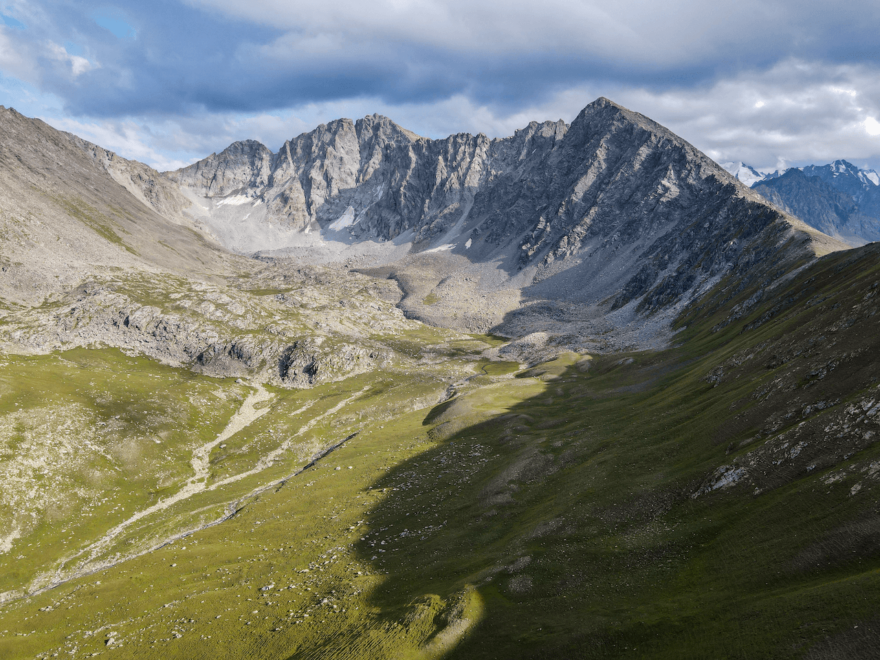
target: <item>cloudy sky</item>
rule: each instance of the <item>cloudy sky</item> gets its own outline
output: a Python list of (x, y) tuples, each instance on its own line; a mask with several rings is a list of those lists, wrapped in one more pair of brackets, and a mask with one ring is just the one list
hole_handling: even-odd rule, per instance
[(741, 160), (763, 169), (843, 159), (880, 170), (880, 3), (876, 0), (823, 1), (589, 0), (371, 0), (150, 0), (0, 0), (0, 103), (163, 170), (185, 165), (238, 139), (257, 138), (275, 151), (283, 141), (331, 119), (381, 113), (423, 136), (442, 137), (459, 131), (504, 136), (533, 120), (572, 120), (583, 106), (605, 95), (666, 125), (720, 162)]

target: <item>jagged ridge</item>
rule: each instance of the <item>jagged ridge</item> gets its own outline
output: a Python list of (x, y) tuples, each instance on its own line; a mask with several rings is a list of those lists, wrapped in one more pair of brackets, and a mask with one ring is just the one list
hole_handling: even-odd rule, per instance
[(643, 310), (659, 311), (690, 300), (726, 274), (757, 276), (755, 269), (769, 253), (779, 253), (777, 260), (790, 263), (843, 247), (771, 206), (694, 147), (652, 120), (601, 97), (586, 107), (573, 122), (534, 122), (509, 138), (491, 139), (484, 135), (455, 134), (439, 141), (421, 138), (376, 114), (357, 121), (339, 119), (285, 143), (277, 154), (255, 141), (237, 142), (223, 152), (166, 176), (195, 194), (207, 198), (235, 198), (247, 211), (264, 202), (268, 213), (263, 221), (279, 222), (296, 231), (344, 232), (353, 241), (409, 238), (415, 252), (442, 245), (470, 263), (497, 263), (510, 278), (525, 270), (516, 287), (538, 284), (528, 292), (544, 298), (569, 300), (595, 305), (606, 301), (614, 310), (638, 299)]

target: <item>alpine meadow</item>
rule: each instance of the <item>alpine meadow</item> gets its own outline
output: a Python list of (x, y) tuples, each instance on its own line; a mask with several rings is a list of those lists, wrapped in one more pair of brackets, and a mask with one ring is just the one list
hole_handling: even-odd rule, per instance
[[(621, 658), (873, 658), (880, 644), (880, 243), (880, 179), (866, 159), (758, 170), (737, 160), (724, 166), (665, 126), (600, 95), (567, 121), (523, 121), (505, 138), (478, 132), (424, 137), (380, 114), (321, 122), (272, 148), (252, 138), (162, 171), (8, 107), (0, 107), (0, 659), (62, 658), (291, 660)], [(64, 48), (78, 81), (110, 71), (110, 58)], [(5, 42), (37, 24), (0, 25), (0, 72), (7, 72)], [(226, 80), (229, 90), (263, 83), (257, 75)], [(123, 102), (123, 83), (107, 92), (107, 103)], [(81, 99), (59, 92), (72, 116)], [(112, 37), (136, 45), (149, 34)]]

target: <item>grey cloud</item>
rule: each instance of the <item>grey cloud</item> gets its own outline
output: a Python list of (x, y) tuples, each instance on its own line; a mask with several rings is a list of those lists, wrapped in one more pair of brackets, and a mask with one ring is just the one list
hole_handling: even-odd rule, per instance
[(880, 169), (880, 136), (867, 133), (865, 122), (870, 117), (880, 120), (880, 72), (876, 68), (826, 65), (789, 60), (765, 72), (750, 72), (697, 89), (684, 88), (663, 90), (608, 84), (575, 86), (506, 113), (462, 95), (424, 103), (392, 104), (373, 97), (306, 104), (286, 112), (239, 116), (226, 113), (212, 113), (201, 117), (131, 122), (124, 133), (118, 124), (106, 121), (100, 125), (118, 127), (102, 135), (110, 148), (132, 148), (131, 138), (138, 134), (142, 151), (148, 146), (155, 154), (173, 154), (165, 161), (188, 162), (224, 148), (233, 141), (253, 137), (275, 150), (287, 139), (338, 117), (356, 118), (375, 112), (387, 115), (405, 127), (432, 138), (459, 132), (482, 132), (494, 137), (509, 135), (532, 120), (572, 120), (584, 105), (603, 94), (664, 124), (720, 162), (741, 160), (759, 167), (775, 167), (783, 161), (793, 165), (844, 159)]
[[(120, 40), (94, 23), (89, 13), (107, 4), (100, 0), (10, 0), (28, 30), (0, 30), (0, 69), (61, 101), (65, 111), (46, 115), (76, 124), (157, 164), (185, 162), (223, 148), (234, 139), (257, 138), (273, 148), (297, 133), (334, 118), (380, 112), (417, 132), (434, 137), (460, 131), (505, 135), (533, 119), (572, 119), (586, 103), (603, 94), (662, 122), (719, 160), (744, 160), (759, 167), (772, 166), (781, 158), (794, 162), (842, 157), (861, 162), (876, 160), (880, 148), (863, 123), (880, 108), (875, 53), (880, 51), (880, 4), (874, 2), (719, 2), (622, 0), (616, 3), (565, 0), (494, 2), (483, 0), (379, 0), (369, 3), (340, 0), (332, 5), (288, 0), (200, 0), (115, 3), (138, 32), (135, 39)], [(83, 51), (78, 55), (57, 50), (70, 41)]]

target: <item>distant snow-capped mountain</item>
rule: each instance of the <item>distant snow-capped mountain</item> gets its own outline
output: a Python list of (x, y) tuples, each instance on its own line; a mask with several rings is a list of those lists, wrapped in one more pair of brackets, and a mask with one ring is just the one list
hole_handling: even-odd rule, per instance
[(876, 171), (862, 169), (844, 160), (837, 160), (827, 165), (812, 165), (768, 173), (762, 172), (742, 163), (730, 163), (723, 165), (728, 171), (778, 207), (798, 217), (813, 227), (854, 245), (880, 240), (880, 176)]
[(742, 162), (728, 162), (722, 164), (722, 167), (747, 186), (751, 187), (759, 182), (779, 177), (785, 172), (782, 170), (759, 170)]
[(871, 194), (880, 184), (880, 176), (875, 170), (864, 170), (844, 160), (837, 160), (830, 164), (823, 166), (810, 165), (801, 169), (806, 175), (820, 178), (839, 190), (855, 195)]
[(771, 180), (779, 177), (792, 169), (800, 169), (808, 176), (819, 177), (826, 181), (835, 180), (839, 183), (833, 184), (837, 188), (845, 187), (852, 190), (854, 185), (862, 188), (869, 189), (880, 186), (880, 175), (874, 170), (861, 169), (845, 160), (837, 160), (825, 166), (811, 165), (805, 167), (770, 170), (764, 169), (760, 170), (740, 161), (723, 163), (722, 167), (743, 183), (751, 187), (760, 182)]

